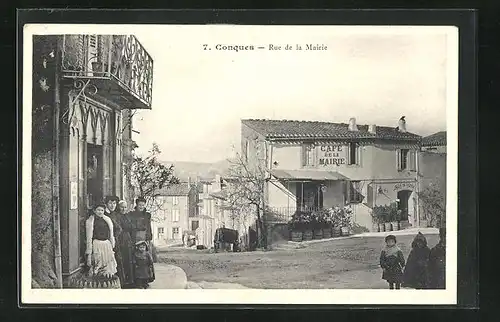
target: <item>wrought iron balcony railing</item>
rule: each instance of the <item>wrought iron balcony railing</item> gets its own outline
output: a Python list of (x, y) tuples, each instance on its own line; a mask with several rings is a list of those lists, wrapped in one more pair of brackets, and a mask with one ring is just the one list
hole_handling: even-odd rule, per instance
[(61, 62), (63, 77), (92, 83), (94, 90), (118, 103), (123, 108), (150, 109), (152, 98), (153, 68), (153, 60), (135, 36), (131, 35), (63, 35), (61, 49)]

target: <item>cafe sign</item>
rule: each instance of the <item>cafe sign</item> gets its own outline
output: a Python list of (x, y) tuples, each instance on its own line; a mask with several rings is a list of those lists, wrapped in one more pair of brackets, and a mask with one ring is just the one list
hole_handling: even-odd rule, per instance
[(346, 150), (343, 146), (339, 145), (323, 145), (318, 147), (318, 162), (319, 166), (338, 166), (346, 164)]
[(394, 191), (405, 190), (414, 190), (415, 186), (415, 184), (411, 182), (402, 182), (400, 183), (396, 183), (394, 186)]

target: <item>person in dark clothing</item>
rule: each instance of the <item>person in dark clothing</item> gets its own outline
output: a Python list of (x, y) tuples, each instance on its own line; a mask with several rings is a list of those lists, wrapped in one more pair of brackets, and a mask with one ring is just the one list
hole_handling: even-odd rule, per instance
[(408, 257), (407, 264), (404, 271), (403, 278), (403, 284), (404, 286), (416, 289), (423, 289), (427, 288), (428, 284), (428, 265), (430, 250), (427, 245), (427, 241), (424, 235), (420, 232), (418, 232), (411, 245), (412, 249)]
[(389, 284), (389, 289), (400, 289), (401, 284), (401, 280), (403, 269), (405, 262), (404, 256), (400, 248), (396, 244), (396, 237), (393, 235), (388, 235), (385, 239), (386, 245), (382, 251), (380, 257), (380, 265), (383, 270), (382, 279), (386, 280)]
[(135, 274), (135, 284), (137, 288), (145, 289), (149, 287), (150, 282), (154, 281), (153, 259), (151, 254), (148, 250), (147, 242), (143, 241), (136, 242), (136, 250), (134, 254)]
[(446, 245), (445, 228), (440, 228), (440, 239), (437, 245), (433, 247), (430, 251), (429, 258), (429, 289), (445, 289), (446, 257)]
[(105, 201), (106, 208), (104, 213), (112, 220), (113, 224), (113, 233), (115, 240), (115, 245), (113, 249), (115, 257), (117, 264), (117, 275), (119, 276), (122, 287), (123, 287), (123, 262), (121, 253), (120, 242), (120, 238), (122, 234), (122, 225), (120, 224), (119, 215), (117, 209), (117, 204), (120, 199), (116, 196), (106, 196)]
[[(137, 198), (136, 202), (136, 206), (135, 210), (127, 214), (126, 217), (130, 223), (130, 235), (134, 243), (141, 242), (145, 242), (147, 246), (147, 251), (153, 258), (152, 249), (152, 237), (151, 218), (151, 214), (146, 211), (146, 200), (143, 198)], [(154, 279), (154, 266), (152, 266), (153, 274), (153, 281)]]
[(118, 275), (123, 289), (124, 288), (129, 288), (133, 287), (135, 283), (134, 278), (134, 271), (133, 256), (135, 249), (135, 244), (130, 236), (131, 232), (131, 224), (127, 216), (127, 205), (126, 201), (122, 200), (118, 202), (118, 211), (113, 212), (110, 216), (117, 225), (119, 225), (119, 229), (114, 231), (117, 232), (115, 252), (118, 265)]

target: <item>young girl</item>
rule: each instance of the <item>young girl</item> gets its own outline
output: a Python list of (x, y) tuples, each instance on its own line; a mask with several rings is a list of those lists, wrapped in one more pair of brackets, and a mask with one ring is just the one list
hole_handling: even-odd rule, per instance
[(153, 265), (153, 260), (152, 256), (148, 250), (146, 241), (140, 241), (136, 243), (136, 250), (134, 254), (135, 274), (135, 283), (137, 288), (145, 289), (149, 287), (149, 283), (155, 280)]
[(403, 270), (405, 263), (404, 255), (400, 249), (396, 244), (396, 237), (393, 235), (388, 235), (385, 239), (386, 245), (382, 251), (380, 257), (380, 265), (383, 271), (382, 279), (386, 280), (389, 284), (389, 289), (400, 289)]

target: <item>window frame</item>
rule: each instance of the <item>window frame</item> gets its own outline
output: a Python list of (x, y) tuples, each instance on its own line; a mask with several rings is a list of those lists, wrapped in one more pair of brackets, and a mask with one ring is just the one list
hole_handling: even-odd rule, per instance
[[(361, 147), (359, 142), (355, 141), (352, 141), (347, 143), (347, 165), (350, 166), (360, 166), (361, 164)], [(354, 163), (352, 160), (353, 155), (354, 157)], [(354, 146), (354, 152), (352, 152), (353, 148)]]
[(347, 181), (346, 194), (346, 203), (349, 204), (358, 204), (362, 203), (364, 199), (361, 191), (362, 189), (361, 184), (361, 180), (349, 180), (351, 181)]
[(310, 167), (315, 166), (316, 162), (315, 145), (314, 143), (303, 143), (302, 146), (302, 166), (305, 167)]
[(180, 220), (180, 210), (178, 209), (172, 209), (172, 222), (179, 222)]

